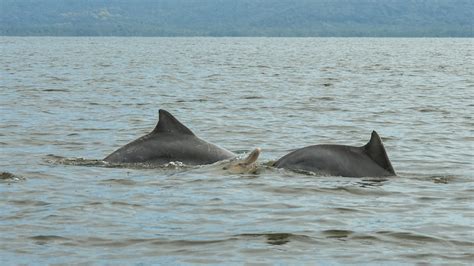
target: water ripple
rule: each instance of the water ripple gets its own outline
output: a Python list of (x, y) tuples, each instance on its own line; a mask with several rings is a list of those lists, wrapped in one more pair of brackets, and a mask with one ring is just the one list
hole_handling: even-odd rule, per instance
[[(0, 37), (2, 45), (0, 99), (0, 165), (0, 256), (4, 265), (31, 264), (240, 264), (249, 263), (276, 264), (390, 264), (470, 264), (473, 259), (473, 176), (473, 40), (463, 39), (227, 38), (18, 38)], [(176, 162), (160, 167), (150, 164), (109, 164), (100, 160), (118, 147), (150, 131), (156, 123), (159, 108), (170, 111), (201, 138), (240, 154), (262, 146), (259, 166), (255, 174), (228, 173), (223, 164), (192, 168)], [(361, 146), (368, 142), (372, 129), (380, 134), (398, 177), (388, 178), (343, 178), (275, 169), (271, 163), (289, 152), (304, 146), (327, 143)]]

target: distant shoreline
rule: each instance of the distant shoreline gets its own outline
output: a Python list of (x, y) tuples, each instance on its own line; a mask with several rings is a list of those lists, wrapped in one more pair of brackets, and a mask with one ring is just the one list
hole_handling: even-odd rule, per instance
[(391, 39), (444, 39), (448, 38), (455, 39), (467, 39), (474, 38), (474, 36), (196, 36), (148, 36), (132, 35), (128, 36), (124, 35), (0, 35), (0, 37), (9, 37), (40, 38), (44, 37), (47, 38), (214, 38), (218, 39), (229, 38), (229, 39), (236, 38), (270, 38), (268, 39), (286, 38), (299, 39), (297, 38), (305, 39), (309, 38), (330, 39), (339, 39), (337, 38), (346, 39), (358, 39), (356, 38), (365, 39), (384, 39), (382, 38)]
[(142, 0), (129, 1), (117, 0), (93, 0), (73, 1), (51, 0), (2, 0), (0, 16), (0, 36), (37, 36), (90, 37), (94, 36), (133, 37), (302, 37), (427, 38), (474, 38), (474, 24), (473, 19), (474, 1), (470, 0), (408, 0), (386, 1), (364, 0), (195, 0), (162, 0), (158, 1)]

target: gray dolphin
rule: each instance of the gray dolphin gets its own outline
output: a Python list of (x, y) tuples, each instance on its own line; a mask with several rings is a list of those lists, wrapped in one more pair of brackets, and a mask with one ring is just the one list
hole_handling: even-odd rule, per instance
[[(223, 160), (230, 159), (236, 157), (234, 153), (198, 138), (193, 132), (181, 123), (167, 111), (163, 110), (159, 110), (159, 120), (157, 125), (152, 132), (133, 141), (120, 148), (105, 158), (104, 161), (112, 163), (142, 163), (163, 164), (178, 161), (188, 165), (198, 165), (211, 164)], [(253, 157), (248, 157), (249, 164), (257, 159)], [(257, 158), (260, 153), (259, 148), (257, 152)]]
[(391, 164), (379, 135), (373, 130), (369, 143), (361, 147), (357, 147), (341, 145), (314, 145), (298, 149), (284, 156), (273, 164), (276, 168), (283, 168), (293, 170), (301, 170), (336, 176), (355, 177), (370, 177), (395, 176), (396, 174)]

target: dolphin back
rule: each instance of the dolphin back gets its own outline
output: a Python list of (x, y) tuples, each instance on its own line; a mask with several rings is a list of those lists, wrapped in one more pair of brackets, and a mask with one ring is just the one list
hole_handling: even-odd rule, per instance
[(115, 163), (143, 163), (164, 164), (177, 161), (187, 164), (193, 165), (210, 164), (219, 161), (235, 157), (235, 154), (227, 150), (205, 141), (199, 138), (189, 129), (168, 112), (164, 110), (159, 110), (159, 120), (156, 126), (152, 132), (133, 141), (120, 148), (106, 157), (104, 161)]
[(396, 175), (380, 138), (377, 133), (373, 131), (370, 141), (365, 145), (361, 147), (348, 146), (344, 145), (326, 145), (328, 144), (308, 146), (294, 151), (284, 156), (274, 163), (275, 167), (293, 170), (300, 170), (312, 172), (325, 175), (353, 177), (365, 177), (392, 176)]

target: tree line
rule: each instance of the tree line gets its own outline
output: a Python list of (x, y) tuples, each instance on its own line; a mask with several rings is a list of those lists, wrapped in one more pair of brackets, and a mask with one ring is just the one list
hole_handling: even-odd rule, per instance
[(473, 19), (474, 1), (466, 0), (406, 0), (388, 1), (366, 0), (185, 0), (80, 0), (0, 0), (0, 35), (67, 36), (241, 36), (340, 37), (473, 37)]

